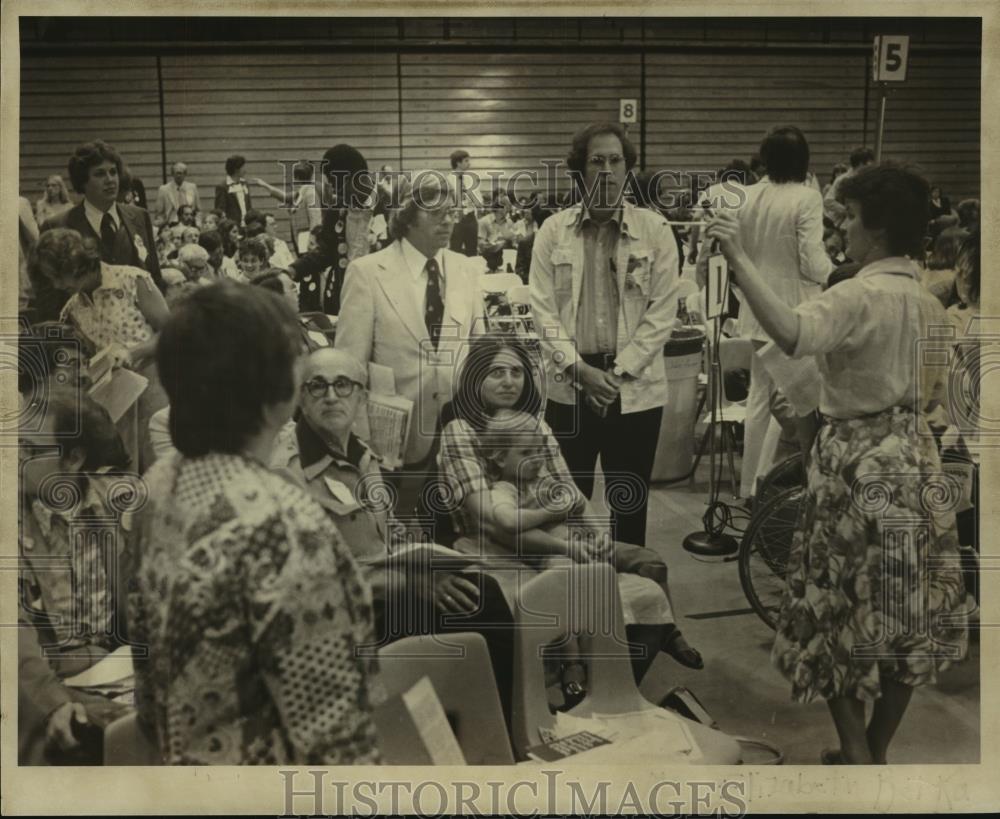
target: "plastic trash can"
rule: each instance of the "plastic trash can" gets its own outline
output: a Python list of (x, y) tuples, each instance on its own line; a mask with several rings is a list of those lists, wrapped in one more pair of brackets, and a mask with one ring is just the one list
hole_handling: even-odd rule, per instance
[(664, 347), (665, 366), (668, 385), (668, 398), (664, 408), (651, 479), (652, 482), (673, 480), (684, 477), (691, 468), (694, 456), (698, 382), (698, 376), (702, 368), (702, 353), (706, 338), (704, 330), (694, 327), (681, 327), (675, 331)]

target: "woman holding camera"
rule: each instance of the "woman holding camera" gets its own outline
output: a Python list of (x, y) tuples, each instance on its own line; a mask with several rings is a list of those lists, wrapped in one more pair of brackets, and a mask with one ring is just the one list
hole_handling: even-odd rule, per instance
[[(710, 222), (708, 237), (718, 239), (739, 287), (768, 335), (791, 357), (817, 356), (823, 381), (820, 403), (822, 425), (808, 460), (807, 486), (789, 560), (772, 661), (792, 683), (792, 699), (805, 703), (820, 695), (826, 700), (840, 739), (840, 748), (822, 753), (825, 764), (885, 764), (888, 746), (905, 713), (914, 687), (937, 682), (939, 672), (964, 657), (967, 647), (964, 607), (965, 593), (959, 569), (953, 496), (923, 414), (934, 386), (943, 376), (940, 358), (924, 354), (933, 327), (947, 324), (941, 304), (920, 285), (920, 269), (912, 259), (920, 254), (930, 195), (926, 181), (906, 169), (885, 165), (866, 168), (842, 182), (848, 255), (863, 265), (855, 277), (792, 309), (769, 288), (742, 248), (736, 216), (722, 211)], [(866, 702), (874, 705), (866, 725)]]

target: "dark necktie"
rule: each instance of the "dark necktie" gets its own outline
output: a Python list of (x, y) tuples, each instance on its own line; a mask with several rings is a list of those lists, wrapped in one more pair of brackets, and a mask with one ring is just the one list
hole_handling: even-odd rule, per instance
[(441, 292), (440, 271), (436, 260), (428, 259), (425, 268), (427, 275), (425, 321), (434, 349), (437, 350), (441, 331), (441, 325), (444, 313), (444, 307)]
[(111, 261), (114, 255), (115, 247), (115, 242), (117, 231), (114, 221), (109, 213), (105, 212), (101, 221), (101, 240), (104, 252), (105, 261)]

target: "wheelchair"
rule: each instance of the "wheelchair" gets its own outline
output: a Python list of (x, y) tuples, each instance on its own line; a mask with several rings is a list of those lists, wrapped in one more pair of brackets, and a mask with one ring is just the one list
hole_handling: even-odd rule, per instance
[[(757, 494), (757, 503), (741, 540), (737, 558), (741, 587), (752, 609), (769, 628), (774, 629), (784, 590), (788, 559), (799, 517), (800, 507), (804, 496), (806, 477), (804, 459), (799, 453), (779, 462), (763, 480)], [(956, 514), (963, 577), (967, 591), (979, 602), (978, 560), (979, 548), (978, 516), (979, 467), (966, 450), (947, 449), (941, 452), (942, 465), (953, 464), (970, 465), (972, 474), (971, 507)]]

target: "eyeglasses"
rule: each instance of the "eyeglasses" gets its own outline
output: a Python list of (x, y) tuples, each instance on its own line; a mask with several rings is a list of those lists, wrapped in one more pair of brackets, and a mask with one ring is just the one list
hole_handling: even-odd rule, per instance
[(324, 398), (327, 394), (329, 389), (333, 388), (335, 395), (342, 398), (346, 398), (353, 394), (355, 390), (363, 385), (345, 377), (338, 377), (332, 383), (321, 377), (317, 376), (304, 383), (303, 387), (313, 399), (319, 399)]

